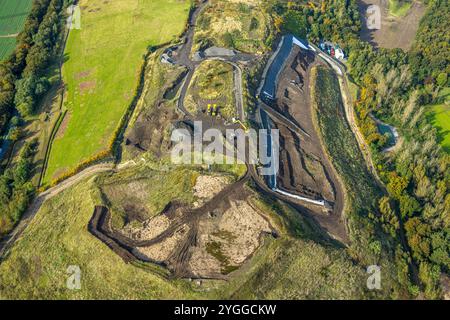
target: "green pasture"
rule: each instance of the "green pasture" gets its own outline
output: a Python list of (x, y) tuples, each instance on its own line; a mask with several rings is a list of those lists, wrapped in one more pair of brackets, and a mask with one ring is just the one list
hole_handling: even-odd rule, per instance
[(61, 128), (53, 145), (44, 182), (48, 183), (54, 178), (75, 167), (79, 163), (108, 148), (109, 142), (123, 115), (132, 101), (138, 82), (140, 69), (148, 46), (162, 44), (176, 39), (183, 30), (185, 26), (191, 2), (176, 0), (140, 0), (97, 2), (83, 0), (79, 3), (81, 10), (81, 30), (71, 30), (65, 53), (67, 59), (62, 70), (67, 89), (65, 106), (68, 110), (68, 124)]

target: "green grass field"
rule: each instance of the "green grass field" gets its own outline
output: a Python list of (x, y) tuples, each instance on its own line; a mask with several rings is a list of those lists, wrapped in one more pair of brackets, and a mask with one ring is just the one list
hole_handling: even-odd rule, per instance
[(57, 176), (75, 167), (79, 163), (106, 149), (114, 131), (132, 99), (138, 80), (139, 72), (147, 46), (165, 43), (175, 39), (183, 31), (189, 11), (190, 1), (168, 0), (144, 0), (114, 1), (93, 3), (84, 0), (80, 2), (81, 14), (81, 30), (72, 30), (65, 50), (66, 60), (63, 69), (64, 80), (67, 86), (67, 93), (65, 105), (68, 109), (68, 123), (61, 128), (53, 145), (44, 182), (47, 183)]
[(196, 70), (185, 102), (186, 107), (190, 112), (195, 113), (200, 109), (207, 110), (207, 104), (216, 104), (219, 108), (219, 112), (225, 119), (230, 119), (236, 116), (236, 110), (234, 102), (233, 87), (234, 83), (233, 70), (233, 66), (225, 62), (221, 61), (212, 60), (203, 62)]
[(15, 39), (15, 35), (21, 31), (24, 25), (27, 16), (31, 8), (32, 0), (0, 0), (0, 60), (2, 60), (12, 53), (15, 47), (16, 43)]
[(450, 153), (450, 104), (448, 103), (450, 99), (450, 88), (446, 88), (441, 91), (439, 95), (444, 101), (444, 103), (435, 105), (429, 106), (428, 115), (430, 122), (437, 128), (439, 137), (439, 143), (447, 153)]
[(397, 17), (404, 17), (408, 12), (411, 7), (413, 1), (409, 0), (389, 0), (389, 13), (394, 16)]

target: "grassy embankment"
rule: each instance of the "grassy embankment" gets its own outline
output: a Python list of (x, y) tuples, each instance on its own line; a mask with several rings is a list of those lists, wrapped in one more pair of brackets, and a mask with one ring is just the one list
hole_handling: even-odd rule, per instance
[[(348, 250), (352, 257), (362, 265), (378, 264), (383, 269), (385, 294), (394, 298), (402, 296), (405, 291), (399, 284), (401, 276), (397, 266), (392, 262), (393, 256), (401, 253), (397, 243), (379, 230), (370, 217), (377, 211), (378, 202), (381, 192), (376, 183), (374, 178), (370, 173), (349, 125), (346, 120), (338, 79), (332, 70), (324, 67), (315, 67), (312, 72), (312, 100), (314, 105), (316, 121), (318, 128), (322, 135), (324, 144), (334, 166), (343, 182), (346, 193), (346, 206), (344, 214), (348, 225), (349, 233), (352, 243)], [(407, 270), (407, 266), (401, 265), (401, 267)]]
[[(314, 228), (296, 212), (286, 206), (275, 203), (269, 204), (260, 199), (254, 200), (271, 222), (280, 231), (279, 239), (267, 238), (264, 245), (242, 268), (235, 273), (229, 282), (206, 281), (200, 286), (186, 280), (168, 280), (159, 275), (165, 273), (154, 265), (144, 264), (145, 269), (124, 263), (115, 253), (88, 232), (87, 225), (92, 215), (94, 206), (104, 202), (99, 186), (106, 182), (115, 184), (116, 177), (122, 184), (135, 177), (148, 195), (147, 204), (157, 210), (163, 206), (162, 202), (179, 199), (189, 201), (192, 193), (192, 178), (197, 171), (191, 168), (172, 169), (168, 180), (166, 170), (162, 171), (142, 167), (126, 170), (115, 177), (105, 174), (96, 179), (85, 180), (45, 203), (6, 259), (0, 265), (0, 298), (6, 299), (21, 298), (74, 299), (112, 298), (116, 299), (197, 298), (345, 298), (362, 298), (365, 294), (365, 275), (363, 269), (353, 264), (343, 249), (337, 249), (325, 244), (322, 245), (306, 239), (317, 238)], [(81, 291), (66, 289), (67, 269), (68, 265), (79, 265), (82, 271)]]
[(195, 33), (193, 51), (206, 48), (213, 45), (221, 47), (233, 48), (243, 52), (256, 53), (262, 53), (268, 50), (270, 46), (271, 30), (273, 24), (269, 21), (270, 17), (266, 12), (264, 6), (264, 1), (257, 0), (249, 1), (212, 0), (209, 5), (199, 17)]
[(107, 149), (109, 142), (121, 119), (131, 102), (137, 85), (143, 55), (149, 45), (158, 45), (175, 39), (184, 29), (191, 1), (164, 0), (152, 1), (118, 1), (93, 4), (85, 0), (79, 2), (82, 12), (81, 30), (71, 30), (65, 53), (67, 59), (63, 68), (63, 74), (67, 89), (65, 104), (68, 110), (68, 123), (62, 126), (53, 144), (47, 170), (43, 182), (48, 183), (56, 177), (72, 169), (82, 162)]
[(229, 64), (221, 61), (211, 60), (202, 63), (196, 70), (190, 86), (188, 94), (185, 100), (185, 106), (190, 112), (194, 114), (201, 110), (207, 110), (207, 104), (217, 104), (220, 113), (224, 118), (229, 119), (236, 116), (236, 110), (234, 105), (233, 84), (234, 86), (233, 67)]
[[(173, 169), (169, 164), (148, 162), (145, 166), (129, 169), (116, 175), (104, 174), (98, 178), (82, 181), (44, 204), (21, 238), (12, 249), (10, 254), (0, 265), (0, 298), (40, 298), (55, 299), (124, 298), (128, 299), (139, 298), (147, 299), (166, 298), (235, 298), (314, 299), (339, 298), (343, 299), (371, 297), (378, 294), (382, 297), (388, 296), (383, 292), (367, 293), (364, 268), (353, 263), (346, 249), (336, 247), (318, 235), (317, 227), (287, 206), (257, 197), (254, 201), (279, 232), (278, 239), (267, 237), (264, 245), (243, 267), (234, 273), (228, 282), (205, 281), (202, 286), (183, 280), (168, 280), (158, 275), (164, 272), (152, 265), (147, 265), (147, 270), (126, 264), (106, 246), (87, 231), (87, 225), (95, 206), (105, 201), (101, 191), (105, 187), (116, 187), (117, 197), (109, 197), (112, 207), (117, 207), (116, 224), (124, 223), (119, 206), (124, 197), (120, 193), (136, 195), (125, 185), (140, 183), (146, 197), (139, 200), (147, 207), (150, 214), (157, 214), (168, 201), (177, 200), (192, 202), (192, 185), (194, 177), (198, 174), (195, 168), (178, 167)], [(79, 265), (82, 271), (82, 287), (79, 292), (66, 289), (67, 266)], [(243, 174), (242, 167), (233, 167), (220, 166), (213, 169), (229, 172), (238, 176)], [(383, 283), (388, 291), (389, 274)]]
[(0, 14), (1, 12), (0, 21), (0, 61), (2, 60), (12, 53), (16, 45), (16, 35), (21, 31), (24, 26), (25, 20), (32, 6), (32, 0), (0, 0)]

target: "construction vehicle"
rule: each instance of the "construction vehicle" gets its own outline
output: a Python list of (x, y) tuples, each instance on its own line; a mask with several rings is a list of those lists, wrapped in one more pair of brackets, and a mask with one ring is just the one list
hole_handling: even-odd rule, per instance
[(211, 115), (214, 117), (216, 117), (218, 113), (217, 112), (218, 109), (217, 104), (213, 104), (212, 107), (212, 111)]
[(245, 133), (248, 133), (249, 132), (249, 128), (239, 119), (234, 118), (232, 119), (233, 123), (237, 123), (241, 125), (240, 126), (244, 129)]
[(214, 117), (218, 115), (218, 108), (217, 104), (208, 104), (207, 107), (207, 115), (210, 115)]

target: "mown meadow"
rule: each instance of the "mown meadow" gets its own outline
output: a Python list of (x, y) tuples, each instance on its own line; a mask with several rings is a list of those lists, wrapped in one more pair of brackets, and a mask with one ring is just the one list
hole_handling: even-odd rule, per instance
[(65, 52), (65, 62), (63, 68), (63, 76), (67, 91), (64, 104), (68, 111), (64, 125), (60, 128), (53, 145), (44, 179), (45, 184), (73, 169), (81, 162), (85, 161), (107, 150), (114, 132), (118, 127), (120, 120), (132, 101), (137, 87), (144, 55), (149, 47), (169, 42), (177, 38), (184, 29), (190, 6), (190, 1), (169, 0), (147, 1), (132, 0), (94, 3), (87, 1), (80, 1), (81, 15), (81, 29), (71, 30)]

